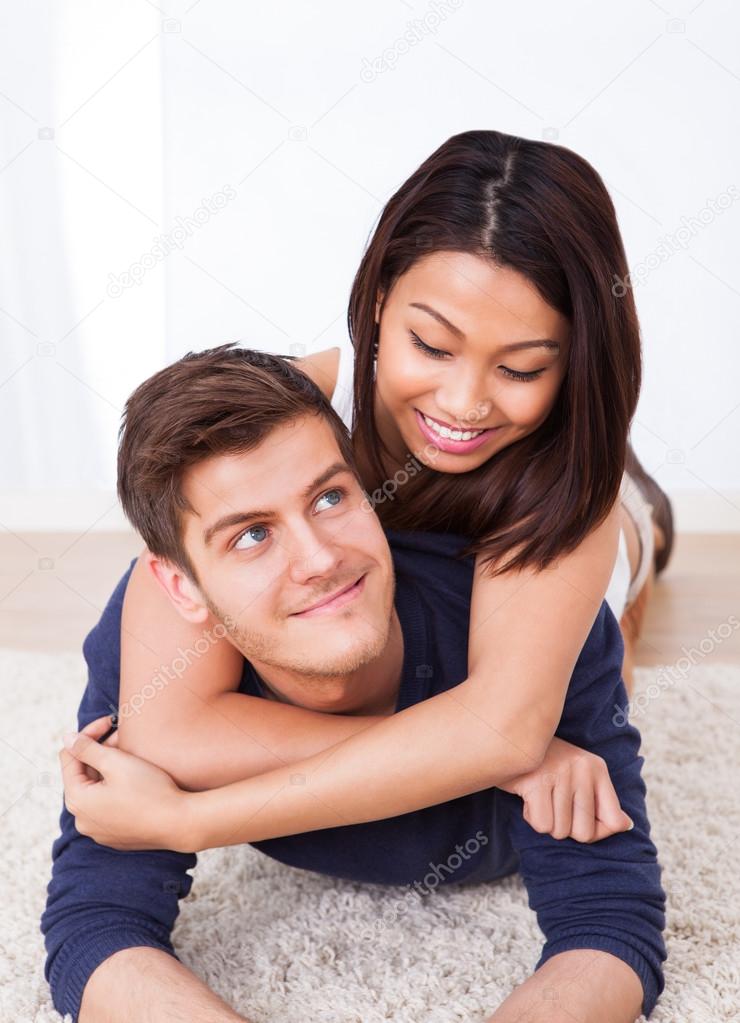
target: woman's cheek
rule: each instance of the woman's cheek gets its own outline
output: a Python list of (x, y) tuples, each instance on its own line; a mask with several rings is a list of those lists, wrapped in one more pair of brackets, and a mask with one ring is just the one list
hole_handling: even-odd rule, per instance
[(390, 358), (381, 365), (379, 361), (376, 383), (380, 393), (390, 406), (397, 407), (416, 397), (425, 390), (425, 382), (413, 360), (408, 357), (397, 354), (395, 358)]
[(514, 386), (506, 396), (501, 399), (500, 406), (509, 421), (521, 427), (534, 429), (546, 418), (554, 402), (553, 388), (518, 382)]

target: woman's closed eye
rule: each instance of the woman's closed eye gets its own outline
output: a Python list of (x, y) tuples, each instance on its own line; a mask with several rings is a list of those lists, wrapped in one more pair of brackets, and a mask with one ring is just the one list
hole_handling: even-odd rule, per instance
[[(451, 353), (431, 346), (425, 343), (414, 331), (409, 331), (412, 344), (420, 351), (431, 358), (438, 359), (443, 359)], [(535, 380), (544, 372), (544, 368), (531, 371), (518, 371), (502, 365), (498, 367), (502, 372), (506, 376), (510, 379), (522, 382), (526, 382)]]
[(536, 380), (544, 371), (544, 369), (540, 369), (526, 372), (514, 370), (504, 366), (499, 366), (503, 373), (511, 379), (526, 382)]
[(414, 331), (409, 331), (412, 344), (419, 350), (433, 358), (443, 358), (451, 353), (427, 345)]

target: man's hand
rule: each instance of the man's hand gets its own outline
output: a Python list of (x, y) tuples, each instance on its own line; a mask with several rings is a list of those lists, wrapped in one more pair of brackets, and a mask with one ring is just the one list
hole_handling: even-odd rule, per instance
[(572, 838), (583, 843), (595, 842), (619, 832), (630, 830), (633, 824), (630, 818), (622, 811), (604, 759), (556, 737), (551, 742), (544, 760), (538, 768), (498, 786), (505, 791), (520, 796), (524, 802), (523, 817), (536, 832), (550, 835), (556, 839)]
[(167, 849), (184, 852), (191, 852), (187, 826), (186, 806), (188, 794), (180, 789), (166, 772), (144, 760), (122, 750), (99, 744), (97, 739), (104, 734), (110, 724), (110, 718), (106, 716), (91, 722), (74, 740), (70, 746), (59, 751), (66, 807), (75, 818), (76, 830), (100, 844), (121, 850)]

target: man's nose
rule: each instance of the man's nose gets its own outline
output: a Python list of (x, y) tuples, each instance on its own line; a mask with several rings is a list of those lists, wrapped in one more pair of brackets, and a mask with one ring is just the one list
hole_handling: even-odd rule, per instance
[(341, 561), (341, 553), (333, 538), (325, 533), (308, 528), (301, 530), (299, 534), (291, 537), (289, 556), (289, 571), (291, 580), (299, 584), (309, 582), (312, 578), (330, 575), (335, 572)]

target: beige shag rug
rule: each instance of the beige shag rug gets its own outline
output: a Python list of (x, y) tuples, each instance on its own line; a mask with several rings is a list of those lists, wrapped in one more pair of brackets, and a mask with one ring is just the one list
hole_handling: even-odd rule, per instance
[[(233, 1006), (256, 1023), (370, 1023), (392, 1020), (402, 1023), (484, 1022), (515, 984), (527, 978), (540, 952), (541, 936), (517, 875), (494, 884), (437, 891), (397, 915), (397, 901), (405, 889), (358, 885), (293, 870), (246, 846), (210, 851), (199, 856), (192, 893), (182, 903), (173, 941), (182, 960)], [(642, 734), (650, 814), (669, 896), (666, 987), (650, 1023), (729, 1023), (740, 1019), (740, 669), (700, 664), (681, 674), (639, 668), (633, 713)], [(50, 872), (50, 846), (57, 833), (62, 794), (56, 754), (64, 732), (76, 727), (76, 710), (85, 681), (81, 657), (0, 651), (0, 821), (2, 825), (0, 1019), (5, 1023), (59, 1023), (43, 974), (44, 948), (38, 925)], [(370, 943), (365, 936), (378, 919), (385, 921), (380, 941)]]

